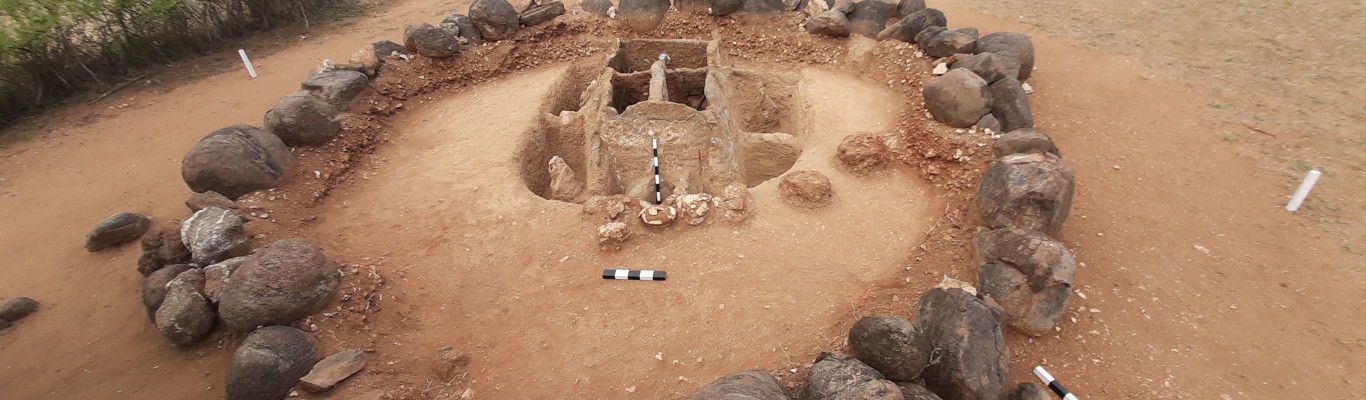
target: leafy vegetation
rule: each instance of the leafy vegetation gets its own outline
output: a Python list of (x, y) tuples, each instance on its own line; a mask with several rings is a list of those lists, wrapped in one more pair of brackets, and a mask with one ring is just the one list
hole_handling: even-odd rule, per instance
[(222, 47), (230, 41), (258, 31), (294, 23), (351, 0), (0, 0), (0, 127), (11, 123), (23, 115), (91, 90), (116, 85), (140, 68)]

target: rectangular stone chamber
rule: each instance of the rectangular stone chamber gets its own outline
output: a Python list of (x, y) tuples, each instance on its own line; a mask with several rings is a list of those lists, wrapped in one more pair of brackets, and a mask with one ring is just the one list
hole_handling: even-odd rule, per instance
[[(787, 171), (800, 155), (800, 136), (777, 131), (799, 126), (790, 122), (796, 73), (780, 77), (734, 69), (723, 62), (717, 41), (662, 39), (619, 40), (617, 50), (608, 56), (605, 66), (599, 67), (595, 77), (571, 76), (550, 102), (541, 127), (530, 135), (523, 154), (523, 176), (529, 189), (545, 198), (549, 179), (544, 169), (551, 156), (563, 157), (585, 187), (578, 200), (594, 195), (624, 194), (653, 203), (655, 197), (652, 139), (658, 139), (662, 196), (685, 193), (721, 194), (728, 185), (741, 184), (751, 187)], [(741, 96), (735, 106), (737, 87), (758, 91), (762, 96)], [(582, 94), (575, 96), (570, 92), (582, 86)], [(659, 55), (667, 54), (670, 61), (662, 62)], [(765, 121), (755, 124), (755, 114)]]

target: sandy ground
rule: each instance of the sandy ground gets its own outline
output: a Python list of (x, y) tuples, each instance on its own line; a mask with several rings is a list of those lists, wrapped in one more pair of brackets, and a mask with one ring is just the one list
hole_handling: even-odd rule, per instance
[[(314, 210), (320, 219), (303, 229), (264, 227), (309, 236), (336, 259), (384, 274), (386, 301), (363, 321), (320, 321), (328, 351), (356, 347), (373, 350), (370, 367), (331, 397), (344, 398), (376, 389), (412, 397), (442, 398), (469, 390), (479, 398), (617, 397), (676, 397), (729, 372), (757, 366), (787, 376), (823, 350), (839, 350), (849, 324), (871, 312), (911, 318), (916, 297), (942, 274), (971, 277), (963, 249), (970, 223), (946, 233), (942, 255), (914, 250), (943, 205), (907, 166), (868, 178), (852, 178), (829, 168), (833, 140), (870, 129), (889, 94), (844, 72), (811, 67), (802, 72), (834, 106), (864, 119), (819, 121), (832, 129), (821, 145), (808, 145), (797, 167), (826, 170), (846, 197), (821, 213), (802, 213), (779, 205), (771, 182), (754, 189), (760, 213), (745, 225), (676, 229), (636, 239), (618, 254), (596, 251), (575, 206), (539, 200), (514, 179), (512, 137), (495, 133), (527, 125), (535, 115), (509, 110), (564, 73), (555, 65), (413, 106), (386, 128), (404, 132), (379, 148), (367, 178), (341, 187)], [(1229, 121), (1206, 90), (1132, 59), (1149, 49), (1107, 53), (1052, 36), (1044, 18), (1000, 18), (975, 12), (959, 2), (930, 2), (950, 15), (950, 25), (1033, 34), (1039, 58), (1032, 104), (1041, 128), (1053, 136), (1078, 174), (1078, 197), (1061, 239), (1078, 255), (1078, 291), (1057, 335), (1033, 339), (1011, 334), (1012, 380), (1032, 381), (1027, 368), (1043, 364), (1084, 398), (1364, 398), (1366, 369), (1366, 270), (1362, 268), (1359, 172), (1343, 166), (1324, 179), (1320, 209), (1292, 215), (1281, 209), (1294, 183), (1282, 147), (1292, 154), (1331, 154), (1336, 162), (1359, 166), (1360, 150), (1331, 140), (1237, 133), (1257, 140), (1226, 140)], [(191, 351), (170, 348), (143, 316), (134, 245), (90, 255), (80, 247), (87, 230), (115, 211), (140, 212), (160, 222), (187, 216), (178, 160), (203, 134), (235, 122), (259, 123), (259, 117), (322, 58), (344, 58), (360, 44), (397, 37), (403, 22), (434, 21), (464, 5), (397, 2), (344, 27), (311, 33), (300, 43), (256, 60), (263, 77), (250, 81), (236, 69), (176, 87), (139, 85), (93, 107), (65, 110), (26, 140), (0, 149), (0, 207), (9, 221), (0, 230), (0, 300), (26, 295), (42, 301), (44, 310), (0, 334), (0, 384), (9, 398), (217, 398), (239, 335), (218, 335)], [(453, 346), (474, 358), (460, 382), (432, 382), (425, 366), (440, 346)], [(603, 283), (595, 269), (652, 264), (691, 279), (629, 284)], [(1268, 104), (1285, 100), (1273, 94), (1257, 95)]]

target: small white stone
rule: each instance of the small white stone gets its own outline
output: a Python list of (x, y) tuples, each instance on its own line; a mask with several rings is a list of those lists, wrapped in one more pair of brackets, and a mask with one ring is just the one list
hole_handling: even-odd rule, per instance
[(1023, 90), (1026, 94), (1030, 94), (1034, 93), (1034, 91), (1031, 86), (1027, 83), (1022, 83), (1021, 86)]
[(932, 72), (935, 75), (945, 75), (948, 71), (948, 65), (944, 63), (938, 63), (934, 68)]

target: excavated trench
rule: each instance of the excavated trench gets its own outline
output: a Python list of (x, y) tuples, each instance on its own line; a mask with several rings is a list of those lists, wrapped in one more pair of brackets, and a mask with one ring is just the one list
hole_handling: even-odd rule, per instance
[[(792, 112), (797, 106), (794, 94), (800, 82), (799, 74), (734, 68), (721, 57), (715, 41), (656, 39), (619, 40), (615, 50), (600, 63), (575, 65), (549, 97), (540, 124), (529, 132), (519, 152), (521, 176), (528, 190), (544, 198), (580, 202), (591, 196), (623, 194), (646, 201), (656, 201), (652, 143), (658, 140), (662, 195), (706, 193), (720, 193), (733, 184), (752, 188), (789, 170), (801, 155), (805, 133)], [(571, 195), (553, 193), (554, 174), (568, 174), (583, 187)], [(551, 164), (554, 157), (562, 158), (570, 170), (556, 172)]]

